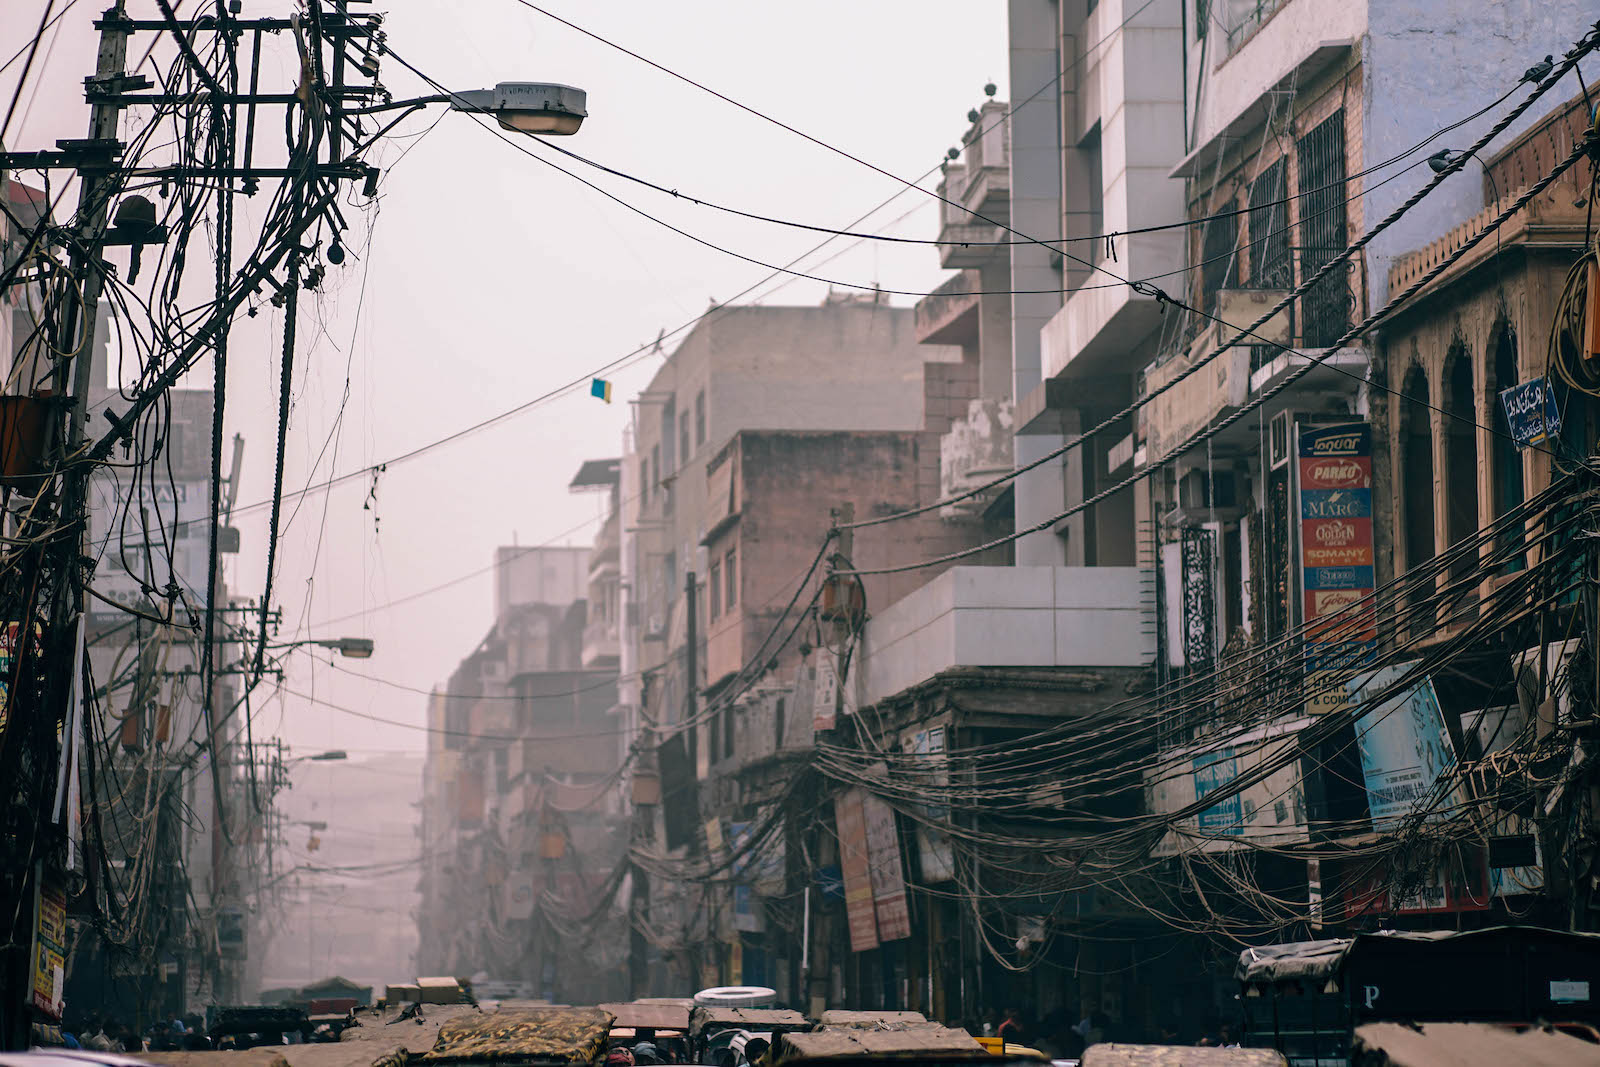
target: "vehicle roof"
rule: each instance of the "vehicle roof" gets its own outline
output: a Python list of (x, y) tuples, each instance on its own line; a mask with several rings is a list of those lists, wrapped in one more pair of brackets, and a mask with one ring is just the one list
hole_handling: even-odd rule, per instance
[(522, 1008), (461, 1017), (442, 1025), (433, 1049), (418, 1057), (424, 1063), (519, 1061), (550, 1063), (585, 1063), (595, 1061), (603, 1051), (614, 1017), (600, 1008)]
[(682, 1030), (687, 1028), (692, 1004), (687, 1003), (635, 1002), (600, 1003), (600, 1010), (610, 1012), (616, 1019), (615, 1026), (639, 1029), (665, 1029)]
[(1286, 1067), (1286, 1059), (1275, 1049), (1224, 1047), (1204, 1047), (1102, 1043), (1087, 1048), (1080, 1061), (1080, 1067)]
[(1422, 1023), (1414, 1026), (1383, 1022), (1357, 1027), (1351, 1053), (1364, 1053), (1376, 1062), (1409, 1067), (1481, 1067), (1488, 1065), (1517, 1064), (1529, 1067), (1600, 1065), (1600, 1047), (1562, 1032), (1532, 1027), (1523, 1030), (1487, 1023)]
[(710, 1024), (724, 1024), (752, 1030), (768, 1030), (780, 1028), (809, 1028), (811, 1023), (804, 1015), (791, 1009), (739, 1007), (726, 1007), (710, 1005), (697, 1005), (690, 1016), (691, 1026), (698, 1029)]
[(822, 1029), (806, 1033), (788, 1033), (780, 1035), (775, 1042), (775, 1059), (782, 1061), (793, 1059), (826, 1059), (874, 1057), (936, 1058), (951, 1057), (959, 1058), (987, 1055), (982, 1046), (966, 1031), (934, 1024), (888, 1029), (874, 1029), (856, 1026)]
[(1429, 945), (1500, 940), (1530, 943), (1538, 941), (1600, 947), (1600, 935), (1542, 928), (1498, 926), (1466, 931), (1388, 931), (1358, 934), (1351, 938), (1298, 942), (1247, 948), (1241, 952), (1234, 975), (1240, 982), (1277, 982), (1306, 979), (1324, 979), (1338, 973), (1352, 956), (1368, 948), (1398, 948), (1407, 946), (1418, 952), (1427, 952)]
[(928, 1020), (921, 1012), (911, 1011), (864, 1011), (841, 1009), (829, 1009), (822, 1013), (818, 1021), (822, 1026), (872, 1026), (882, 1023), (926, 1024)]
[(100, 1064), (106, 1067), (149, 1067), (148, 1062), (125, 1054), (82, 1049), (49, 1048), (14, 1052), (0, 1052), (0, 1067), (82, 1067), (86, 1064)]

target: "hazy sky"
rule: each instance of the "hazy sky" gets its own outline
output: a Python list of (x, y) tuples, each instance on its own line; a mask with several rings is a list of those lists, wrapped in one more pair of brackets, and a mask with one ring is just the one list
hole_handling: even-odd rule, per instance
[[(368, 248), (365, 220), (350, 212), (352, 253), (313, 307), (303, 300), (286, 483), (291, 488), (377, 464), (576, 379), (756, 283), (769, 272), (675, 235), (522, 153), (463, 115), (431, 111), (406, 121), (373, 160), (387, 169)], [(284, 636), (371, 636), (375, 657), (325, 666), (296, 653), (282, 698), (257, 713), (257, 736), (279, 733), (299, 751), (419, 749), (421, 732), (377, 724), (304, 698), (420, 725), (428, 690), (474, 647), (492, 622), (489, 565), (496, 544), (589, 543), (603, 500), (565, 490), (582, 459), (619, 454), (627, 401), (660, 365), (655, 356), (614, 375), (616, 403), (607, 407), (581, 390), (381, 473), (286, 506), (276, 600), (284, 608)], [(907, 178), (927, 172), (957, 140), (989, 79), (1005, 94), (1005, 6), (995, 0), (816, 0), (803, 4), (549, 0), (540, 6), (817, 137)], [(718, 100), (510, 0), (391, 0), (386, 28), (394, 52), (453, 89), (481, 88), (502, 80), (561, 81), (588, 90), (590, 117), (579, 135), (560, 143), (595, 160), (677, 190), (760, 213), (836, 227), (903, 190), (903, 186)], [(41, 51), (7, 140), (12, 148), (46, 148), (87, 128), (81, 81), (94, 67), (96, 17), (108, 0), (78, 0)], [(267, 313), (238, 325), (230, 365), (227, 431), (247, 438), (240, 506), (265, 502), (271, 491), (280, 318)], [(584, 176), (677, 227), (758, 260), (781, 264), (817, 243), (817, 235), (738, 220), (591, 172)], [(840, 280), (925, 291), (942, 279), (933, 250), (866, 243), (812, 271)], [(266, 508), (239, 514), (244, 549), (227, 570), (235, 596), (259, 595), (264, 569)], [(907, 191), (863, 227), (914, 236), (933, 237), (938, 217), (931, 197)], [(31, 37), (47, 0), (0, 1), (0, 63)], [(758, 291), (765, 303), (814, 304), (825, 286), (796, 281)], [(381, 77), (397, 98), (428, 90), (391, 59)], [(284, 14), (289, 0), (246, 0), (245, 15)], [(0, 75), (0, 103), (11, 100), (21, 62)], [(158, 17), (154, 0), (129, 0), (134, 16)], [(848, 246), (841, 240), (814, 256), (817, 262)], [(192, 384), (209, 386), (209, 364)]]

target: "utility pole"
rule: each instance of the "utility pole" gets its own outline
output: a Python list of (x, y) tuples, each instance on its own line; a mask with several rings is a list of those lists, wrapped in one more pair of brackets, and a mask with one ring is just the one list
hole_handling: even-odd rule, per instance
[[(694, 743), (699, 733), (699, 725), (695, 723), (697, 712), (698, 656), (698, 614), (696, 573), (691, 568), (685, 574), (685, 588), (686, 632), (684, 718), (688, 730), (689, 752), (694, 753), (693, 762), (698, 765), (698, 745)], [(693, 954), (689, 965), (698, 972), (700, 966), (698, 954)], [(707, 744), (714, 747), (716, 740), (714, 730)], [(708, 760), (714, 754), (714, 748), (707, 748)]]

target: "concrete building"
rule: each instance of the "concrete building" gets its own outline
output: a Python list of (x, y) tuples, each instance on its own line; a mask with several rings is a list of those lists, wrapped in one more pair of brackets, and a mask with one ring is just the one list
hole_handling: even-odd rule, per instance
[[(660, 762), (644, 761), (652, 786), (635, 786), (635, 796), (646, 796), (659, 780), (663, 806), (644, 800), (635, 849), (694, 862), (717, 862), (722, 845), (754, 823), (761, 764), (784, 746), (774, 717), (795, 700), (802, 639), (779, 632), (805, 613), (821, 571), (808, 572), (840, 505), (851, 504), (863, 518), (940, 500), (940, 442), (969, 412), (979, 393), (981, 365), (975, 348), (921, 343), (914, 312), (860, 299), (831, 298), (819, 308), (718, 308), (690, 333), (638, 398), (621, 470), (624, 711), (662, 747)], [(650, 963), (634, 979), (660, 989), (761, 977), (791, 987), (800, 977), (791, 939), (764, 940), (766, 909), (749, 894), (651, 876), (641, 931), (648, 931)], [(941, 516), (937, 509), (893, 531), (861, 531), (854, 556), (881, 562), (907, 562), (969, 547), (982, 539), (983, 521), (969, 513)], [(885, 604), (920, 584), (921, 575), (869, 582), (868, 600)], [(696, 605), (692, 661), (686, 591), (691, 574)], [(808, 711), (790, 720), (808, 738)], [(698, 713), (688, 729), (681, 727), (690, 706)], [(799, 613), (783, 610), (793, 596)]]
[[(988, 821), (974, 801), (957, 816), (892, 795), (894, 809), (845, 817), (785, 856), (816, 871), (837, 871), (863, 818), (872, 884), (823, 889), (813, 902), (808, 1003), (915, 1008), (952, 1021), (999, 1002), (1027, 1004), (1034, 1018), (1104, 1015), (1135, 1032), (1199, 1032), (1228, 1017), (1233, 990), (1206, 940), (1174, 933), (1170, 921), (1202, 896), (1238, 923), (1256, 887), (1276, 902), (1299, 900), (1308, 932), (1326, 921), (1368, 922), (1352, 870), (1252, 846), (1305, 846), (1369, 815), (1353, 737), (1307, 744), (1304, 767), (1233, 800), (1251, 826), (1201, 840), (1223, 807), (1192, 814), (1202, 797), (1297, 741), (1318, 710), (1241, 740), (1238, 756), (1225, 724), (1308, 687), (1300, 653), (1268, 652), (1349, 600), (1305, 585), (1297, 453), (1304, 435), (1372, 425), (1371, 458), (1315, 477), (1371, 471), (1377, 533), (1349, 579), (1381, 583), (1467, 537), (1547, 484), (1538, 459), (1513, 453), (1492, 429), (1496, 391), (1535, 372), (1515, 339), (1546, 332), (1590, 173), (1581, 168), (1384, 331), (1323, 356), (1348, 328), (1455, 248), (1492, 197), (1521, 189), (1572, 145), (1582, 117), (1553, 94), (1503, 136), (1485, 169), (1453, 177), (1415, 212), (1238, 346), (1232, 335), (1313, 275), (1431, 175), (1414, 145), (1512, 89), (1530, 64), (1567, 50), (1593, 21), (1568, 3), (1545, 10), (1354, 4), (1334, 10), (1299, 0), (1247, 5), (1009, 0), (1012, 105), (983, 103), (943, 176), (940, 263), (961, 271), (916, 308), (919, 339), (959, 345), (980, 386), (941, 441), (941, 490), (947, 498), (1095, 430), (1094, 437), (1009, 483), (945, 509), (1024, 529), (1011, 566), (957, 566), (872, 609), (856, 634), (817, 642), (786, 699), (751, 697), (766, 769), (809, 740), (794, 724), (796, 703), (827, 707), (811, 724), (829, 733), (827, 784), (791, 802), (799, 813), (883, 779), (949, 781), (942, 751), (996, 752), (1127, 715), (1126, 743), (1093, 800), (1041, 794), (1015, 802), (1025, 812)], [(1062, 878), (986, 847), (985, 832), (1064, 841), (1138, 818), (1176, 827), (1125, 859), (1113, 880)], [(1447, 134), (1459, 149), (1498, 118), (1494, 111)], [(1170, 780), (1142, 781), (1128, 767), (1177, 767)], [(1270, 401), (1212, 435), (1240, 407), (1276, 390)], [(862, 766), (838, 769), (844, 749), (860, 750)], [(883, 870), (905, 871), (908, 885), (885, 886)], [(1385, 528), (1401, 531), (1390, 569)], [(1138, 417), (1108, 421), (1138, 399)], [(1463, 431), (1448, 412), (1472, 411)], [(1195, 685), (1227, 694), (1196, 700)], [(1048, 521), (1105, 493), (1079, 514)]]
[[(590, 583), (590, 549), (534, 547), (497, 550), (500, 568), (516, 568), (519, 575), (496, 574), (496, 604), (507, 603), (479, 644), (429, 700), (429, 747), (423, 778), (418, 966), (426, 973), (462, 974), (517, 985), (556, 1001), (597, 1003), (623, 995), (626, 937), (606, 911), (608, 885), (627, 845), (618, 780), (617, 674), (615, 662), (599, 667), (584, 594)], [(557, 596), (551, 603), (518, 599), (537, 595)]]

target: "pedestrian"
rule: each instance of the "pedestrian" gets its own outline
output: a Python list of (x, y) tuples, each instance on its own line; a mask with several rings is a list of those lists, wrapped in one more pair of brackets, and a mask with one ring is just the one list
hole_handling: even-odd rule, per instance
[(1024, 1029), (1019, 1008), (1014, 1007), (1008, 1007), (1005, 1012), (1005, 1017), (998, 1027), (997, 1034), (1004, 1042), (1019, 1044), (1023, 1043)]

